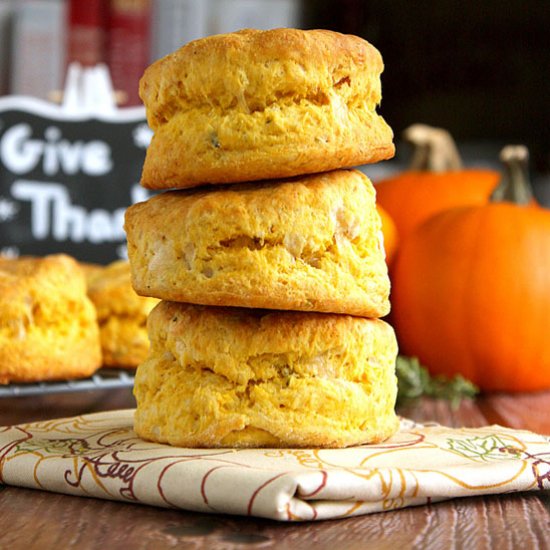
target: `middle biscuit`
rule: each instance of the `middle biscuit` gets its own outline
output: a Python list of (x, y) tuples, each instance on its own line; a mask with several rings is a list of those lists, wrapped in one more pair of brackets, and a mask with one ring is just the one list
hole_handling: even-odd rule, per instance
[(134, 287), (138, 294), (174, 301), (198, 304), (341, 313), (370, 317), (382, 317), (389, 312), (389, 281), (384, 254), (380, 220), (376, 209), (374, 188), (366, 176), (356, 170), (340, 170), (311, 176), (252, 185), (244, 184), (205, 190), (167, 192), (127, 209), (125, 226)]

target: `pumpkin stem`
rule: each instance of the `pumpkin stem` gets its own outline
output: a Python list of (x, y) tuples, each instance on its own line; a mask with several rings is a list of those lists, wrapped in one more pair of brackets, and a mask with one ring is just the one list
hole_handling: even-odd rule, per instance
[(501, 202), (506, 201), (521, 205), (532, 204), (534, 200), (532, 188), (529, 180), (528, 169), (528, 163), (529, 153), (527, 147), (520, 145), (508, 145), (503, 148), (500, 154), (500, 159), (504, 166), (504, 171), (500, 182), (493, 192), (490, 198), (491, 202)]
[(462, 169), (462, 162), (456, 144), (448, 131), (422, 124), (414, 124), (406, 129), (403, 133), (403, 139), (412, 144), (414, 148), (411, 161), (410, 170), (419, 171), (442, 172), (453, 171)]

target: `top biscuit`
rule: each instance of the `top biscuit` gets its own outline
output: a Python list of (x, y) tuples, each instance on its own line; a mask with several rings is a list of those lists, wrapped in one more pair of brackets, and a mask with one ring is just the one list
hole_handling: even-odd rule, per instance
[(376, 112), (381, 96), (380, 75), (384, 67), (380, 53), (368, 42), (358, 37), (324, 30), (275, 29), (270, 31), (244, 30), (234, 33), (212, 36), (191, 42), (150, 66), (140, 81), (140, 94), (146, 108), (148, 122), (154, 134), (146, 155), (141, 184), (152, 189), (186, 188), (208, 183), (228, 183), (288, 177), (375, 162), (393, 157), (392, 130)]

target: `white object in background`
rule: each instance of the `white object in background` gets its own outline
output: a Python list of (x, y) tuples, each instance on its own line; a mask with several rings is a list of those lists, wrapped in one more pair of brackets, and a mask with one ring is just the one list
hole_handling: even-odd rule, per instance
[(207, 32), (207, 16), (209, 3), (205, 0), (153, 0), (152, 9), (152, 44), (151, 61), (158, 59), (174, 51), (188, 42), (205, 36)]
[(115, 95), (107, 66), (102, 64), (91, 67), (83, 67), (77, 63), (71, 63), (68, 69), (63, 95), (62, 108), (65, 113), (79, 115), (85, 114), (92, 116), (114, 114), (116, 107)]
[(65, 66), (66, 20), (66, 3), (61, 0), (27, 0), (16, 3), (12, 47), (11, 76), (11, 93), (15, 95), (28, 95), (46, 99), (52, 90), (57, 90), (61, 87)]
[(236, 31), (245, 28), (265, 29), (282, 28), (295, 28), (299, 26), (301, 13), (301, 0), (209, 0), (209, 15), (208, 30), (209, 34), (216, 34)]

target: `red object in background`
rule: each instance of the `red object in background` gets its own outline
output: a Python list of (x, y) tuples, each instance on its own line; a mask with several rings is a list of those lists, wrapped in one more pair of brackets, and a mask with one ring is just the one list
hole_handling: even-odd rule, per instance
[(123, 101), (123, 105), (128, 106), (142, 104), (137, 91), (139, 80), (150, 61), (150, 38), (151, 4), (150, 0), (111, 0), (109, 12), (107, 61), (115, 90), (124, 93), (126, 101)]
[(67, 63), (78, 62), (84, 66), (93, 66), (97, 64), (106, 62), (106, 26), (108, 18), (108, 10), (109, 6), (107, 0), (70, 0), (68, 8), (68, 30)]

